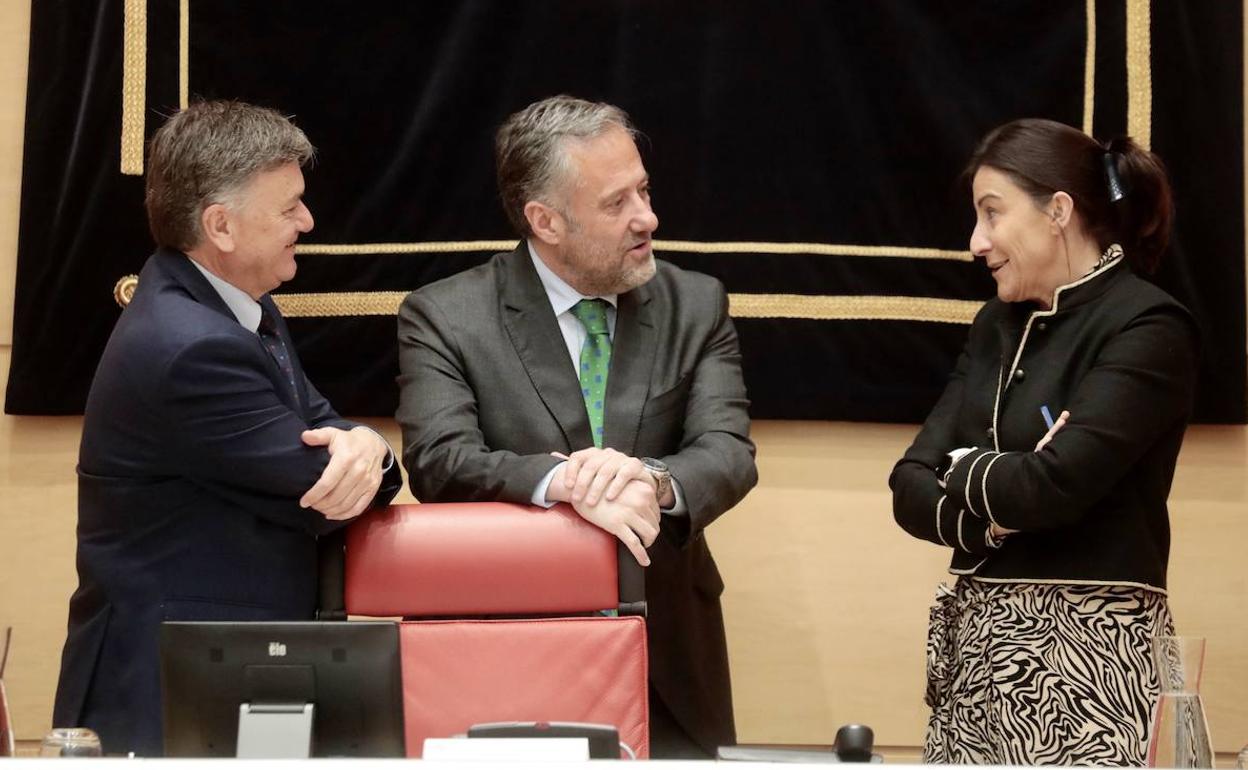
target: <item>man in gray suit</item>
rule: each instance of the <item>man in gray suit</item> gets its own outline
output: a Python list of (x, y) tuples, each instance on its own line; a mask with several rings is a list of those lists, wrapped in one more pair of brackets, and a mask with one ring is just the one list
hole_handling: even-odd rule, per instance
[(498, 500), (547, 506), (568, 501), (582, 517), (619, 537), (648, 569), (646, 583), (651, 676), (651, 751), (654, 758), (713, 756), (716, 746), (735, 742), (726, 645), (719, 597), (724, 586), (702, 534), (705, 527), (740, 500), (757, 480), (738, 345), (722, 284), (707, 276), (654, 260), (650, 240), (659, 223), (651, 207), (649, 182), (627, 116), (614, 106), (561, 96), (540, 101), (509, 117), (495, 137), (498, 182), (506, 213), (523, 238), (514, 251), (410, 294), (399, 314), (403, 456), (416, 498), (429, 502)]

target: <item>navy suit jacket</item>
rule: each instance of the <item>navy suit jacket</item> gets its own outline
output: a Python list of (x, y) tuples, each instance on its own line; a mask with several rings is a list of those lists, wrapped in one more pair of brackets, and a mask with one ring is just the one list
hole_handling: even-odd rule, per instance
[[(261, 299), (292, 354), (298, 393), (294, 393), (257, 335), (244, 328), (186, 255), (161, 248), (144, 265), (133, 301), (121, 315), (100, 361), (87, 402), (79, 460), (78, 588), (73, 595), (54, 713), (55, 726), (87, 726), (99, 732), (105, 751), (159, 756), (162, 748), (158, 629), (162, 620), (297, 620), (314, 618), (317, 600), (317, 538), (342, 525), (298, 505), (299, 497), (316, 482), (328, 461), (328, 451), (304, 445), (299, 435), (309, 427), (351, 428), (305, 378), (284, 323), (268, 295)], [(396, 462), (385, 478), (373, 505), (389, 503), (401, 483)]]

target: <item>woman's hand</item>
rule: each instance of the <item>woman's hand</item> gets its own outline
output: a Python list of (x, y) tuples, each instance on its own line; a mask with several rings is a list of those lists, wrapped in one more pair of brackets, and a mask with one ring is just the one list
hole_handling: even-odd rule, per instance
[(1038, 452), (1051, 441), (1055, 435), (1067, 422), (1070, 415), (1069, 411), (1064, 410), (1042, 438), (1037, 443), (1034, 451)]
[[(1063, 411), (1053, 425), (1037, 443), (1034, 451), (1039, 452), (1043, 447), (1049, 443), (1056, 434), (1067, 422), (1070, 415), (1069, 411)], [(993, 538), (999, 540), (1018, 531), (1016, 530), (1001, 527), (994, 523), (990, 523), (990, 533)]]

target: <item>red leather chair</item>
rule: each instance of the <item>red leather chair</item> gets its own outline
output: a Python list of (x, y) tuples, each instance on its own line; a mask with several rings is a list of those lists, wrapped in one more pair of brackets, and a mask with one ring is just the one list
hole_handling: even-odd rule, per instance
[[(584, 521), (566, 505), (548, 509), (500, 503), (394, 505), (351, 526), (346, 534), (345, 605), (349, 615), (406, 617), (400, 627), (407, 754), (419, 758), (425, 738), (463, 734), (476, 723), (517, 721), (602, 723), (614, 725), (639, 758), (648, 756), (647, 660), (643, 573), (629, 552), (612, 536)], [(619, 610), (618, 618), (596, 613), (607, 609)]]

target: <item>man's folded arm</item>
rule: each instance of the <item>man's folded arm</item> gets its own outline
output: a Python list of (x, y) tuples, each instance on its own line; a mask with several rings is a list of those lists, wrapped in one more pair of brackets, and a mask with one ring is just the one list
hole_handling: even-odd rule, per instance
[[(260, 351), (244, 346), (239, 338), (231, 335), (214, 335), (195, 341), (171, 360), (160, 380), (161, 407), (170, 423), (179, 427), (172, 460), (188, 478), (196, 479), (226, 499), (238, 499), (251, 512), (279, 524), (316, 533), (331, 531), (343, 523), (327, 521), (317, 510), (300, 508), (298, 500), (318, 482), (330, 459), (327, 449), (305, 445), (301, 435), (311, 427), (281, 400), (268, 377)], [(328, 418), (338, 430), (354, 427), (350, 422)]]
[(344, 430), (362, 429), (371, 432), (386, 446), (387, 453), (382, 462), (383, 479), (369, 508), (379, 507), (388, 504), (402, 487), (402, 476), (398, 466), (397, 453), (382, 434), (369, 426), (347, 420), (339, 416), (328, 401), (305, 375), (305, 382), (309, 403), (308, 412), (311, 416), (308, 422), (311, 428), (335, 427)]

